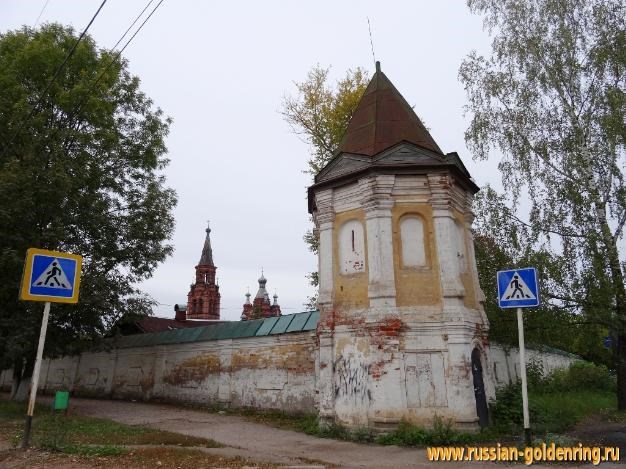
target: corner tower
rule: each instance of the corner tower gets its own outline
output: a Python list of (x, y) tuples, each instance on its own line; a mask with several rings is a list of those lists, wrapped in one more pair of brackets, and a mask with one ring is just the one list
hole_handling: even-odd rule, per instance
[(391, 427), (404, 419), (428, 426), (435, 415), (454, 419), (459, 425), (473, 427), (486, 422), (486, 399), (495, 392), (489, 366), (487, 334), (488, 323), (482, 304), (484, 297), (479, 286), (470, 227), (473, 219), (471, 203), (478, 188), (456, 153), (444, 154), (412, 109), (376, 63), (376, 70), (349, 124), (337, 154), (320, 172), (308, 192), (309, 212), (313, 215), (319, 240), (319, 371), (318, 382), (320, 418), (350, 426)]
[(190, 290), (188, 294), (187, 317), (189, 319), (220, 320), (220, 300), (219, 285), (216, 284), (216, 269), (213, 260), (210, 238), (211, 229), (207, 225), (205, 240), (200, 260), (198, 264), (195, 268), (195, 282), (190, 286)]

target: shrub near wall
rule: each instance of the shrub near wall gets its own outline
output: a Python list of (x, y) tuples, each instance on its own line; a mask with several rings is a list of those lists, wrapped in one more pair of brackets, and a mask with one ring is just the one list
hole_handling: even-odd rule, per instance
[[(586, 416), (604, 409), (616, 409), (615, 391), (616, 387), (615, 376), (611, 375), (606, 367), (584, 362), (576, 362), (566, 369), (556, 370), (547, 375), (544, 374), (540, 364), (531, 362), (528, 367), (529, 407), (531, 426), (536, 432), (557, 432), (566, 430)], [(519, 432), (523, 425), (521, 383), (517, 382), (497, 389), (496, 400), (489, 403), (493, 425), (501, 432)]]

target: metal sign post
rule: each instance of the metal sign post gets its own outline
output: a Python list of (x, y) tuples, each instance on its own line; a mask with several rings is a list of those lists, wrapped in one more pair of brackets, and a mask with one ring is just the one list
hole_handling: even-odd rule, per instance
[(20, 289), (20, 299), (30, 301), (41, 301), (45, 303), (36, 357), (31, 380), (31, 385), (23, 438), (21, 444), (22, 449), (28, 447), (30, 440), (30, 436), (42, 361), (50, 310), (51, 302), (70, 303), (77, 303), (79, 290), (82, 261), (82, 257), (74, 254), (30, 248), (27, 253), (22, 281)]
[(522, 390), (523, 412), (523, 422), (526, 446), (531, 446), (532, 442), (529, 416), (527, 383), (523, 318), (522, 308), (529, 307), (534, 307), (540, 305), (537, 273), (535, 267), (497, 272), (498, 295), (499, 305), (502, 308), (516, 308), (518, 329), (520, 368)]
[(38, 345), (36, 358), (31, 381), (31, 386), (23, 439), (22, 438), (21, 448), (27, 448), (30, 440), (30, 435), (37, 391), (44, 346), (48, 322), (51, 303), (46, 301), (44, 308), (43, 316)]
[(517, 311), (518, 334), (519, 338), (519, 347), (520, 369), (522, 389), (523, 415), (523, 421), (526, 445), (527, 446), (531, 446), (532, 441), (531, 436), (528, 403), (527, 381), (526, 370), (525, 349), (524, 332), (523, 325), (522, 308), (518, 306)]

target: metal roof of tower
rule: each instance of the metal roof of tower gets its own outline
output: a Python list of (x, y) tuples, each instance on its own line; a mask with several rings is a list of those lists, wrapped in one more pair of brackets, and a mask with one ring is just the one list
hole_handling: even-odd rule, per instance
[(339, 152), (352, 153), (373, 156), (402, 141), (406, 141), (443, 155), (443, 153), (411, 107), (390, 81), (380, 68), (380, 62), (376, 62), (376, 71), (366, 89), (349, 123), (345, 134), (339, 146)]

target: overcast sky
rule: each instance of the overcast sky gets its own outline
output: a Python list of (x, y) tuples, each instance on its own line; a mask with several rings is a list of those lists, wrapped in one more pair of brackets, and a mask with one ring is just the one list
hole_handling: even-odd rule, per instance
[[(213, 252), (222, 293), (222, 319), (239, 319), (247, 287), (254, 295), (262, 266), (270, 293), (277, 292), (284, 313), (298, 312), (313, 290), (304, 275), (316, 268), (316, 258), (308, 252), (301, 237), (309, 226), (305, 187), (310, 184), (310, 176), (303, 174), (310, 149), (286, 125), (279, 112), (283, 96), (295, 93), (294, 81), (303, 81), (313, 65), (332, 66), (332, 80), (342, 77), (347, 69), (359, 66), (374, 69), (367, 22), (370, 18), (376, 57), (385, 73), (421, 117), (444, 152), (457, 151), (480, 186), (488, 182), (500, 188), (496, 161), (474, 163), (462, 137), (470, 119), (462, 114), (466, 96), (457, 74), (462, 60), (473, 49), (488, 54), (489, 42), (480, 18), (470, 14), (464, 2), (456, 0), (432, 1), (233, 1), (165, 0), (125, 52), (132, 73), (140, 77), (142, 90), (174, 120), (167, 142), (171, 162), (166, 172), (169, 185), (177, 190), (179, 201), (175, 214), (174, 252), (141, 287), (160, 303), (155, 314), (172, 318), (174, 303), (184, 303), (204, 241), (206, 221), (211, 219)], [(54, 22), (69, 24), (82, 32), (101, 0), (0, 0), (0, 32), (34, 24), (45, 4), (39, 23)], [(108, 0), (89, 32), (101, 48), (111, 48), (148, 1)]]

